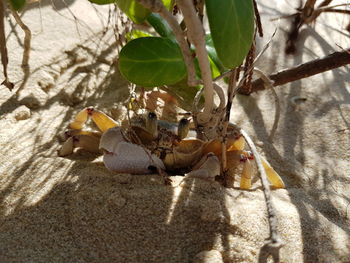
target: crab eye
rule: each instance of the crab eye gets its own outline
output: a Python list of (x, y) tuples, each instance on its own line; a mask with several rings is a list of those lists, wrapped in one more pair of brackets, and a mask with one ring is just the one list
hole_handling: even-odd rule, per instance
[(181, 139), (185, 138), (188, 134), (189, 130), (189, 120), (185, 118), (183, 118), (179, 121), (178, 128), (178, 135), (180, 139)]
[(157, 115), (153, 112), (149, 112), (146, 117), (146, 127), (145, 127), (147, 131), (151, 134), (152, 134), (152, 137), (155, 138), (158, 136), (158, 132)]

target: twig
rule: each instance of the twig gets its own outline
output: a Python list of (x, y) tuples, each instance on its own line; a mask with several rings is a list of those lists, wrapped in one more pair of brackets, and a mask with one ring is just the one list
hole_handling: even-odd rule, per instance
[(25, 33), (24, 42), (24, 48), (22, 60), (22, 67), (28, 67), (29, 58), (30, 56), (31, 38), (31, 32), (27, 25), (23, 22), (17, 12), (11, 8), (11, 13), (15, 19), (16, 21), (24, 32)]
[(207, 123), (210, 119), (214, 107), (213, 94), (214, 96), (213, 84), (211, 74), (211, 70), (205, 43), (204, 32), (203, 27), (197, 15), (192, 1), (184, 0), (178, 0), (177, 3), (183, 14), (185, 22), (187, 27), (189, 40), (192, 42), (195, 47), (203, 81), (204, 87), (205, 106), (202, 114), (198, 114), (198, 119), (199, 124)]
[(140, 3), (149, 9), (153, 12), (158, 13), (165, 19), (173, 31), (176, 39), (181, 49), (186, 66), (188, 75), (188, 86), (195, 86), (199, 83), (196, 79), (195, 67), (194, 64), (191, 51), (185, 38), (184, 32), (181, 29), (177, 21), (174, 17), (165, 7), (161, 1), (157, 0), (136, 0)]
[[(286, 69), (273, 74), (269, 75), (269, 78), (274, 81), (273, 87), (282, 85), (293, 81), (302, 79), (337, 68), (350, 64), (350, 49), (347, 49), (341, 52), (335, 52), (322, 58), (310, 61), (292, 68)], [(263, 80), (260, 78), (252, 82), (252, 93), (265, 89)], [(249, 95), (248, 93), (244, 95)]]
[(227, 98), (228, 96), (227, 103), (225, 113), (223, 120), (222, 130), (221, 132), (222, 140), (221, 144), (222, 150), (222, 163), (221, 161), (222, 169), (222, 173), (224, 176), (224, 182), (226, 183), (227, 163), (226, 148), (227, 150), (227, 130), (229, 123), (230, 119), (230, 115), (232, 104), (233, 99), (237, 91), (237, 69), (234, 69), (231, 74), (229, 80), (228, 91)]
[(256, 0), (253, 0), (253, 4), (254, 8), (255, 18), (258, 31), (260, 37), (263, 37), (263, 30), (261, 22), (260, 15), (257, 5)]
[(10, 91), (13, 89), (14, 85), (13, 83), (9, 81), (7, 72), (8, 58), (8, 54), (6, 44), (5, 32), (4, 19), (4, 8), (5, 2), (4, 4), (3, 0), (0, 0), (0, 48), (1, 58), (1, 62), (3, 66), (3, 72), (5, 79), (1, 84), (1, 85), (5, 85)]
[(280, 256), (279, 255), (279, 250), (283, 244), (279, 236), (277, 229), (278, 222), (273, 203), (272, 203), (270, 186), (269, 185), (264, 167), (263, 167), (261, 159), (259, 154), (253, 142), (249, 136), (245, 131), (241, 129), (240, 131), (246, 142), (253, 153), (255, 162), (256, 162), (259, 173), (267, 208), (268, 219), (269, 223), (270, 236), (263, 246), (260, 251), (259, 258), (259, 263), (263, 263), (267, 262), (267, 258), (271, 255), (275, 263), (279, 261)]
[(270, 135), (268, 139), (272, 142), (279, 123), (281, 109), (278, 96), (276, 92), (273, 87), (273, 81), (266, 76), (260, 69), (254, 67), (253, 72), (258, 74), (263, 81), (266, 89), (268, 89), (272, 91), (274, 98), (275, 96), (275, 101), (276, 105), (274, 122), (272, 127)]

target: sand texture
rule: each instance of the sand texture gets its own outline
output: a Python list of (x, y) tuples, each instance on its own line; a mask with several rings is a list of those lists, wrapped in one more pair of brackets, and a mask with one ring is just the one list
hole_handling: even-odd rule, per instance
[[(40, 10), (38, 3), (29, 6), (22, 18), (33, 32), (29, 75), (25, 75), (21, 69), (23, 34), (12, 18), (6, 20), (9, 55), (9, 77), (21, 91), (17, 95), (0, 85), (0, 263), (81, 262), (164, 262), (169, 263), (198, 262), (256, 262), (260, 248), (269, 234), (264, 197), (258, 181), (251, 191), (225, 188), (219, 184), (199, 179), (173, 176), (171, 185), (165, 186), (159, 175), (146, 175), (114, 174), (105, 168), (99, 156), (81, 151), (66, 158), (57, 157), (57, 150), (61, 144), (60, 137), (76, 113), (86, 106), (93, 106), (117, 118), (122, 110), (121, 105), (128, 97), (127, 83), (117, 71), (117, 49), (110, 23), (106, 34), (108, 7), (93, 6), (85, 0), (63, 2), (58, 1), (42, 1)], [(276, 103), (271, 91), (260, 92), (248, 97), (240, 95), (235, 100), (232, 110), (232, 119), (247, 131), (258, 145), (258, 149), (270, 162), (286, 183), (286, 189), (272, 191), (279, 222), (279, 231), (285, 244), (281, 251), (281, 261), (286, 263), (303, 262), (350, 262), (350, 66), (335, 70), (276, 88), (281, 108), (278, 128), (272, 141), (268, 139), (275, 119)], [(315, 26), (306, 26), (302, 30), (298, 44), (298, 53), (294, 56), (284, 56), (285, 32), (290, 21), (272, 22), (268, 19), (292, 12), (298, 1), (259, 1), (266, 36), (258, 44), (260, 49), (268, 40), (277, 25), (278, 31), (269, 48), (259, 62), (258, 67), (269, 73), (329, 54), (339, 49), (338, 44), (346, 48), (350, 45), (349, 35), (338, 32), (347, 25), (349, 19), (332, 14), (320, 16)]]

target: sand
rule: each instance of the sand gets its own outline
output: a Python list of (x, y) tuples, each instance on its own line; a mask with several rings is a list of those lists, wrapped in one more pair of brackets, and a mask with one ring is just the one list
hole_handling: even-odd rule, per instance
[[(220, 184), (192, 178), (172, 177), (172, 185), (166, 187), (158, 175), (139, 176), (109, 172), (104, 166), (99, 156), (80, 151), (67, 158), (57, 157), (61, 134), (78, 111), (87, 106), (94, 106), (117, 118), (123, 101), (128, 97), (127, 83), (116, 70), (117, 51), (111, 28), (104, 35), (108, 14), (108, 7), (94, 7), (86, 1), (66, 2), (78, 20), (73, 19), (66, 6), (57, 0), (54, 7), (50, 1), (42, 2), (41, 12), (37, 4), (32, 4), (22, 18), (32, 30), (33, 37), (29, 77), (23, 84), (23, 73), (20, 68), (23, 32), (17, 27), (10, 32), (13, 19), (7, 21), (9, 57), (9, 75), (17, 88), (24, 86), (18, 96), (0, 86), (0, 262), (226, 262), (256, 262), (260, 248), (268, 235), (265, 201), (258, 181), (250, 192), (224, 188)], [(275, 114), (275, 101), (271, 91), (260, 92), (249, 97), (239, 95), (233, 106), (232, 119), (247, 130), (257, 144), (260, 152), (267, 158), (286, 183), (286, 189), (273, 190), (273, 201), (277, 211), (280, 234), (285, 244), (281, 251), (281, 262), (350, 262), (350, 82), (349, 66), (276, 88), (281, 107), (281, 116), (273, 141), (269, 140)], [(269, 49), (259, 63), (259, 67), (269, 73), (329, 54), (339, 49), (336, 44), (349, 47), (349, 37), (337, 31), (349, 21), (342, 17), (322, 15), (314, 27), (304, 27), (298, 45), (299, 52), (294, 56), (286, 57), (283, 53), (287, 21), (280, 21), (278, 32)], [(266, 35), (259, 46), (267, 42), (277, 24), (269, 21), (271, 17), (279, 16), (286, 6), (292, 12), (292, 3), (277, 1), (263, 1), (260, 5)]]

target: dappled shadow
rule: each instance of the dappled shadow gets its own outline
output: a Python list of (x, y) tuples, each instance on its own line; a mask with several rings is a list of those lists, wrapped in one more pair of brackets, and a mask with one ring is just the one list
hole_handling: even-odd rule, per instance
[[(164, 185), (161, 177), (157, 175), (141, 176), (119, 175), (109, 172), (104, 166), (99, 156), (81, 151), (77, 151), (68, 158), (57, 157), (58, 142), (57, 135), (64, 131), (76, 112), (87, 106), (92, 106), (104, 110), (125, 102), (130, 94), (127, 85), (116, 69), (115, 58), (106, 58), (115, 51), (115, 44), (93, 48), (90, 41), (81, 46), (77, 46), (49, 64), (34, 70), (32, 74), (46, 72), (53, 74), (54, 84), (42, 87), (48, 95), (47, 100), (32, 111), (31, 119), (5, 125), (13, 131), (7, 135), (1, 153), (5, 153), (8, 161), (1, 169), (0, 208), (0, 262), (28, 262), (28, 259), (37, 262), (186, 262), (193, 259), (196, 254), (204, 250), (216, 249), (223, 251), (225, 262), (231, 262), (245, 252), (253, 259), (265, 236), (259, 236), (256, 248), (251, 246), (241, 251), (234, 250), (229, 236), (233, 235), (241, 239), (242, 248), (251, 238), (250, 233), (232, 225), (228, 219), (231, 212), (226, 206), (225, 191), (218, 183), (211, 183), (198, 179), (183, 180), (180, 187)], [(1, 114), (10, 116), (21, 102), (12, 97), (0, 106)], [(77, 59), (78, 53), (83, 52), (90, 59), (84, 60)], [(208, 194), (215, 196), (215, 200), (208, 198)]]
[[(271, 114), (263, 111), (259, 107), (262, 102), (274, 104), (274, 98), (270, 96), (268, 91), (247, 97), (243, 96), (237, 97), (255, 133), (257, 140), (262, 142), (261, 147), (267, 158), (287, 183), (287, 189), (292, 202), (296, 207), (299, 213), (303, 240), (303, 256), (305, 262), (330, 262), (337, 259), (341, 262), (347, 262), (350, 252), (343, 253), (338, 250), (339, 243), (350, 239), (349, 217), (347, 212), (350, 199), (347, 175), (344, 167), (348, 167), (348, 146), (350, 142), (346, 132), (349, 128), (348, 106), (350, 102), (349, 90), (346, 85), (349, 81), (350, 71), (349, 67), (343, 67), (318, 76), (318, 81), (306, 80), (298, 81), (276, 88), (282, 107), (281, 118), (274, 143), (269, 142), (268, 138), (270, 133)], [(307, 27), (300, 32), (297, 44), (298, 53), (294, 56), (282, 58), (283, 52), (274, 52), (275, 46), (279, 46), (283, 40), (279, 39), (277, 43), (272, 43), (270, 53), (275, 61), (281, 61), (276, 69), (276, 64), (264, 65), (265, 72), (270, 73), (295, 65), (306, 62), (312, 58), (318, 58), (336, 51), (330, 43), (332, 39), (325, 40), (314, 28)], [(342, 241), (337, 240), (337, 235), (333, 229), (334, 225), (344, 235)], [(293, 98), (307, 98), (303, 104), (292, 104)], [(275, 7), (267, 8), (269, 15), (280, 15), (279, 11), (273, 12)], [(326, 31), (331, 36), (335, 33), (330, 26)], [(315, 41), (314, 46), (310, 47), (310, 42)]]

